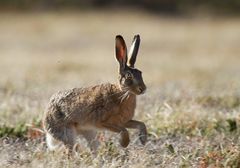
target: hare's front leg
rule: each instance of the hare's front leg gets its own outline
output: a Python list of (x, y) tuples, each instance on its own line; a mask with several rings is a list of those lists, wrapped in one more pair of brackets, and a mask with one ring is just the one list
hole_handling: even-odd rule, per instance
[(125, 125), (126, 129), (127, 128), (139, 129), (139, 137), (140, 141), (144, 146), (147, 140), (147, 130), (145, 124), (142, 122), (134, 120), (132, 120), (128, 121)]
[(121, 138), (120, 141), (121, 146), (125, 148), (127, 147), (130, 141), (129, 136), (129, 134), (126, 128), (120, 126), (109, 124), (104, 123), (103, 125), (102, 123), (102, 127), (113, 132), (120, 133)]

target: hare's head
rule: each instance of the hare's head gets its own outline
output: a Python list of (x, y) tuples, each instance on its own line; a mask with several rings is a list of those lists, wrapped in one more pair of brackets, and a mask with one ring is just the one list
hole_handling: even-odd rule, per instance
[(145, 92), (146, 88), (145, 84), (144, 84), (142, 76), (142, 72), (134, 67), (140, 43), (140, 37), (139, 35), (135, 35), (130, 49), (129, 53), (127, 53), (127, 48), (124, 40), (122, 36), (118, 35), (116, 37), (116, 58), (120, 65), (119, 72), (120, 76), (119, 80), (122, 90), (126, 90), (131, 92), (137, 95), (142, 94)]

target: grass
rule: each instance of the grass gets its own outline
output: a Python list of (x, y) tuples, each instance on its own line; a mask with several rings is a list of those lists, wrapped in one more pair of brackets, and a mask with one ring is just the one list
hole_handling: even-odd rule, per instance
[[(239, 57), (240, 23), (238, 19), (230, 18), (169, 18), (140, 13), (115, 11), (101, 12), (85, 12), (75, 13), (64, 12), (44, 13), (23, 13), (19, 14), (7, 13), (0, 13), (0, 60), (0, 167), (202, 167), (240, 167), (240, 114), (240, 94)], [(81, 150), (73, 158), (69, 159), (61, 152), (51, 152), (47, 149), (44, 137), (41, 131), (41, 119), (46, 105), (51, 95), (56, 91), (74, 87), (82, 87), (107, 82), (117, 82), (117, 64), (114, 57), (114, 38), (116, 34), (123, 34), (128, 45), (136, 33), (141, 34), (142, 42), (136, 66), (143, 71), (143, 76), (148, 89), (146, 94), (138, 97), (136, 113), (135, 118), (145, 122), (149, 133), (149, 139), (146, 145), (142, 146), (138, 140), (136, 131), (130, 130), (131, 142), (128, 148), (124, 149), (119, 146), (116, 135), (108, 132), (100, 132), (101, 144), (99, 151), (96, 156), (91, 155), (84, 139), (80, 138)]]

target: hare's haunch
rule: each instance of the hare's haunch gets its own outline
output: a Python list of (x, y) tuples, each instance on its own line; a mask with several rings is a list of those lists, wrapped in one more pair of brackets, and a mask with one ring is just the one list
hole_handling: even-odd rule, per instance
[[(119, 63), (119, 84), (111, 84), (109, 83), (86, 88), (76, 88), (65, 91), (61, 91), (52, 96), (44, 116), (43, 123), (46, 134), (46, 138), (47, 144), (50, 150), (54, 150), (63, 145), (71, 152), (75, 144), (76, 136), (80, 134), (84, 136), (88, 142), (91, 149), (96, 151), (99, 143), (96, 138), (97, 130), (102, 129), (118, 133), (121, 135), (120, 142), (121, 146), (127, 147), (129, 143), (129, 135), (126, 128), (139, 129), (139, 138), (141, 143), (145, 144), (147, 140), (147, 132), (145, 124), (143, 122), (132, 120), (136, 105), (136, 95), (142, 94), (146, 91), (146, 87), (143, 81), (141, 71), (135, 68), (134, 67), (140, 43), (140, 38), (139, 34), (134, 37), (132, 45), (128, 54), (127, 53), (127, 48), (124, 39), (119, 34), (116, 38), (116, 58)], [(128, 55), (130, 59), (128, 61)]]

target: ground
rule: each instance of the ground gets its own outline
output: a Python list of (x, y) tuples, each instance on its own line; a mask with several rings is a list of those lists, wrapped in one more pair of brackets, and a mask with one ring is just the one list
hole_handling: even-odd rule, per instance
[[(133, 11), (111, 11), (107, 12), (99, 11), (84, 11), (80, 12), (66, 12), (0, 13), (0, 20), (0, 126), (0, 167), (160, 167), (240, 167), (240, 132), (239, 128), (240, 124), (240, 61), (239, 57), (240, 49), (240, 22), (238, 18), (214, 18), (205, 16), (190, 18), (179, 18), (171, 16), (159, 16)], [(136, 131), (130, 131), (131, 141), (129, 147), (125, 149), (120, 147), (115, 133), (100, 133), (101, 145), (98, 155), (91, 155), (83, 139), (79, 139), (81, 146), (81, 152), (75, 154), (73, 158), (69, 158), (61, 152), (52, 152), (48, 151), (43, 137), (41, 133), (41, 119), (46, 105), (51, 95), (57, 91), (75, 87), (81, 87), (108, 82), (117, 83), (118, 76), (117, 72), (118, 66), (114, 54), (114, 40), (116, 34), (122, 34), (129, 46), (135, 33), (140, 34), (142, 40), (136, 67), (143, 71), (143, 78), (148, 88), (146, 94), (138, 97), (135, 119), (145, 122), (149, 133), (149, 139), (146, 145), (142, 146), (138, 140)]]

